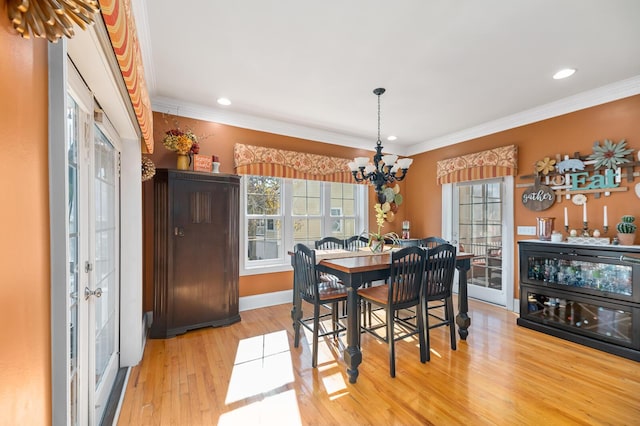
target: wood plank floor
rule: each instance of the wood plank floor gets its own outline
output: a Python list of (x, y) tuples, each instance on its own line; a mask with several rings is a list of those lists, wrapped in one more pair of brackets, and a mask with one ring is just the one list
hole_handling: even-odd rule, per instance
[(515, 313), (480, 302), (470, 301), (471, 328), (467, 342), (459, 342), (457, 351), (450, 350), (446, 326), (431, 331), (431, 361), (421, 365), (416, 340), (407, 340), (396, 344), (396, 379), (388, 377), (388, 348), (367, 334), (362, 337), (363, 360), (357, 384), (349, 384), (342, 358), (342, 350), (336, 349), (332, 340), (321, 341), (318, 368), (312, 369), (309, 340), (303, 338), (299, 348), (294, 348), (289, 304), (241, 312), (242, 321), (232, 326), (197, 330), (167, 340), (148, 340), (142, 362), (132, 369), (117, 425), (455, 425), (640, 425), (640, 367), (639, 363), (517, 326)]

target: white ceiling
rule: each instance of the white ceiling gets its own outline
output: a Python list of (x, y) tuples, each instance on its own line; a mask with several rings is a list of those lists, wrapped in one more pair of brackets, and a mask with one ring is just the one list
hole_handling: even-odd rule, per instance
[[(288, 0), (182, 0), (133, 0), (148, 87), (154, 110), (336, 144), (372, 149), (377, 137), (377, 97), (371, 92), (378, 86), (388, 90), (381, 98), (381, 132), (385, 151), (408, 155), (428, 150), (631, 95), (640, 93), (640, 0), (334, 0), (314, 1)], [(574, 76), (564, 80), (552, 80), (553, 73), (564, 67), (578, 68)], [(224, 108), (216, 103), (217, 97), (229, 97), (233, 105)], [(393, 143), (384, 140), (391, 133), (399, 138)]]

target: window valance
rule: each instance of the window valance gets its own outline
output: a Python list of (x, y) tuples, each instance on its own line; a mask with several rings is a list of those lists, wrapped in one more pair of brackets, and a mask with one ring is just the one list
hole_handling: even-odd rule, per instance
[(511, 145), (492, 149), (449, 159), (443, 160), (437, 162), (437, 180), (438, 184), (468, 181), (513, 175), (517, 174), (517, 146)]
[(348, 183), (354, 183), (353, 177), (348, 166), (349, 159), (305, 153), (243, 144), (234, 144), (234, 162), (236, 174), (243, 174), (278, 177)]
[(149, 153), (153, 153), (154, 148), (152, 111), (147, 88), (144, 79), (144, 73), (139, 44), (130, 0), (99, 0), (101, 12), (118, 63), (141, 131), (143, 140)]

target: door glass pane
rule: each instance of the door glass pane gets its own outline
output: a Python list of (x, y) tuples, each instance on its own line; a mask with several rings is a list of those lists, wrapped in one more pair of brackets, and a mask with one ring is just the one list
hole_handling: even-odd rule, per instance
[(116, 350), (116, 344), (115, 340), (117, 321), (117, 286), (118, 274), (116, 261), (117, 257), (117, 184), (116, 151), (101, 131), (96, 127), (96, 137), (94, 146), (95, 166), (94, 184), (95, 230), (95, 289), (102, 289), (102, 296), (94, 298), (95, 306), (95, 384), (97, 389), (109, 363)]
[(475, 182), (468, 184), (459, 184), (459, 238), (462, 249), (475, 255), (472, 261), (472, 266), (468, 273), (468, 285), (502, 291), (502, 219), (501, 182), (480, 183)]
[(69, 384), (70, 410), (69, 417), (71, 425), (78, 425), (78, 310), (79, 262), (78, 205), (78, 160), (79, 130), (78, 107), (73, 98), (68, 97), (68, 107), (66, 124), (68, 137), (66, 144), (68, 163), (68, 198), (67, 203), (68, 211), (69, 278), (68, 288), (69, 292), (69, 331), (70, 335), (69, 360)]

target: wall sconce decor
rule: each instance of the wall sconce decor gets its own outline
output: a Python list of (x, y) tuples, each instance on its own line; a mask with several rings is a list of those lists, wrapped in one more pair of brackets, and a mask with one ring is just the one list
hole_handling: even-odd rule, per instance
[(99, 11), (99, 5), (97, 1), (89, 0), (7, 0), (9, 18), (17, 32), (24, 38), (28, 39), (32, 36), (39, 38), (46, 38), (51, 42), (57, 42), (63, 35), (71, 39), (75, 34), (73, 28), (74, 23), (84, 30), (88, 25), (92, 25), (95, 20), (94, 14)]

